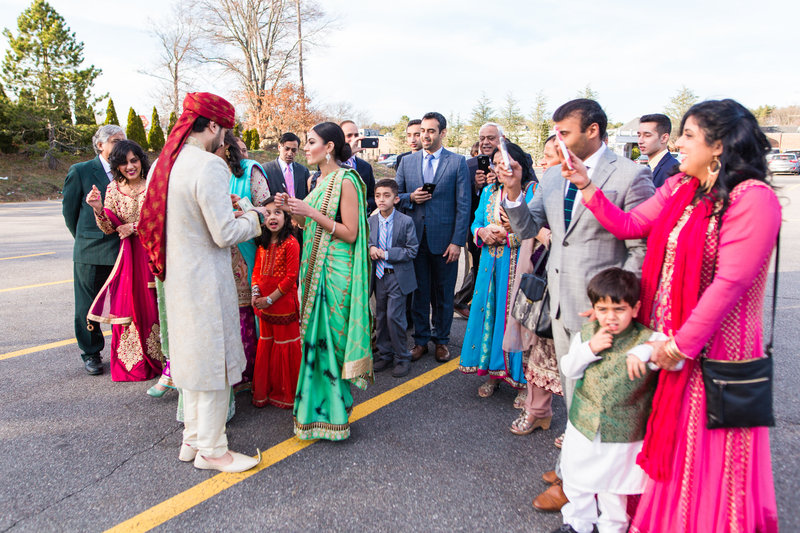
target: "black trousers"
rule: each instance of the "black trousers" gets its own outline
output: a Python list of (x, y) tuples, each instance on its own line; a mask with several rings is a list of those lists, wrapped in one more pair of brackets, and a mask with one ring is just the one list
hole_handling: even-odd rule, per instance
[(99, 355), (104, 347), (104, 337), (97, 322), (92, 322), (93, 330), (89, 331), (87, 327), (87, 315), (93, 301), (113, 270), (113, 265), (95, 265), (80, 263), (73, 263), (74, 279), (75, 314), (74, 318), (75, 334), (81, 352), (81, 356), (85, 361), (89, 356)]

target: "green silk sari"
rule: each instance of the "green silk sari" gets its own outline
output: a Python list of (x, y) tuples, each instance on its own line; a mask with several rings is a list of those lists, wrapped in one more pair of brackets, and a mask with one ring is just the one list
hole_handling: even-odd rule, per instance
[(300, 274), (301, 292), (301, 337), (303, 341), (303, 352), (294, 406), (294, 432), (298, 438), (306, 440), (321, 438), (329, 440), (344, 440), (350, 435), (349, 416), (353, 402), (350, 383), (364, 390), (373, 379), (370, 338), (369, 281), (368, 232), (365, 214), (365, 184), (354, 170), (340, 169), (326, 176), (304, 200), (332, 220), (338, 212), (343, 180), (348, 180), (355, 186), (358, 198), (358, 235), (354, 244), (335, 239), (312, 219), (307, 219), (303, 237), (304, 247)]

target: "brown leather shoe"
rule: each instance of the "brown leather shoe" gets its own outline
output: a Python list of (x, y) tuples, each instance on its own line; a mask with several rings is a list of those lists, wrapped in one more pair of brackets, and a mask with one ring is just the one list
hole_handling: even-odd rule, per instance
[(563, 491), (561, 483), (556, 483), (540, 494), (533, 500), (532, 505), (536, 510), (544, 512), (559, 512), (564, 505), (569, 502)]
[(435, 351), (435, 357), (436, 361), (441, 363), (449, 361), (451, 359), (451, 355), (446, 345), (442, 344), (436, 344)]
[(552, 471), (545, 472), (542, 476), (542, 480), (547, 483), (551, 485), (555, 483), (560, 482), (561, 480), (556, 474), (555, 470), (550, 470)]
[(411, 350), (411, 360), (416, 361), (420, 359), (424, 355), (428, 353), (428, 349), (427, 345), (415, 345)]
[(454, 309), (455, 313), (456, 313), (463, 318), (468, 319), (469, 317), (470, 311), (469, 307), (461, 307), (455, 306)]

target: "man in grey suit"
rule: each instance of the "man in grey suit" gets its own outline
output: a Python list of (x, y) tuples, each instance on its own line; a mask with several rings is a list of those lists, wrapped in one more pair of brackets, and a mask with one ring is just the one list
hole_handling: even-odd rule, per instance
[(118, 125), (104, 125), (99, 128), (92, 140), (97, 157), (92, 160), (72, 165), (68, 171), (63, 188), (62, 212), (67, 227), (75, 240), (73, 253), (75, 310), (74, 319), (75, 333), (86, 371), (92, 376), (104, 373), (100, 353), (104, 347), (104, 338), (98, 323), (92, 322), (93, 330), (87, 329), (87, 315), (91, 304), (109, 276), (118, 255), (120, 240), (118, 234), (106, 235), (97, 226), (93, 210), (85, 200), (93, 185), (98, 187), (104, 202), (106, 190), (113, 177), (108, 160), (115, 143), (126, 138), (124, 131)]
[(415, 226), (411, 218), (395, 209), (395, 205), (399, 200), (396, 180), (385, 178), (376, 182), (375, 197), (379, 212), (369, 217), (369, 246), (370, 256), (373, 261), (373, 284), (376, 300), (375, 320), (378, 356), (373, 366), (374, 372), (380, 372), (394, 364), (393, 377), (405, 377), (410, 371), (410, 354), (407, 346), (405, 302), (407, 298), (417, 287), (413, 261), (418, 251), (418, 243)]
[(264, 168), (270, 191), (270, 194), (285, 193), (302, 200), (308, 195), (307, 185), (310, 174), (306, 167), (294, 161), (299, 148), (300, 140), (294, 133), (286, 132), (279, 138), (279, 156), (276, 160), (268, 162)]
[[(447, 362), (451, 357), (448, 346), (453, 316), (453, 302), (459, 255), (466, 241), (469, 225), (470, 191), (469, 172), (464, 157), (442, 148), (442, 140), (446, 134), (446, 119), (439, 112), (429, 112), (422, 117), (422, 150), (404, 157), (398, 168), (396, 178), (400, 194), (400, 207), (413, 219), (419, 244), (419, 251), (414, 263), (418, 286), (414, 294), (413, 309), (415, 345), (411, 352), (412, 360), (417, 360), (428, 351), (428, 343), (431, 339), (435, 345), (435, 357), (438, 362)], [(431, 328), (431, 306), (433, 310)]]
[[(518, 201), (519, 193), (509, 190), (504, 207), (513, 231), (522, 239), (536, 236), (540, 228), (548, 224), (551, 231), (551, 243), (547, 274), (553, 335), (558, 361), (568, 353), (571, 336), (579, 332), (591, 307), (586, 291), (588, 280), (602, 270), (611, 267), (620, 267), (640, 275), (646, 244), (644, 240), (619, 241), (607, 231), (581, 203), (575, 187), (561, 176), (561, 166), (557, 165), (545, 171), (532, 200), (527, 206)], [(614, 154), (602, 141), (607, 127), (607, 117), (596, 100), (576, 99), (563, 104), (554, 112), (553, 119), (568, 148), (588, 169), (589, 177), (616, 206), (628, 211), (655, 193), (649, 168)], [(554, 485), (534, 501), (534, 506), (541, 510), (556, 511), (567, 501), (559, 487)], [(575, 383), (566, 379), (562, 373), (561, 380), (568, 411)], [(560, 493), (563, 499), (545, 497), (551, 492)]]

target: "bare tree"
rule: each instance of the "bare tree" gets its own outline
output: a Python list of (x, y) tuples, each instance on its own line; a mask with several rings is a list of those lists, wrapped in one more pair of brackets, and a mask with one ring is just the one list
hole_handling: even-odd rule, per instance
[[(203, 22), (205, 44), (202, 49), (204, 61), (215, 64), (236, 78), (241, 87), (244, 101), (248, 104), (254, 115), (262, 115), (262, 107), (297, 68), (302, 76), (302, 65), (299, 61), (301, 47), (310, 43), (314, 37), (327, 27), (327, 22), (321, 9), (311, 0), (202, 0), (200, 5)], [(303, 81), (300, 90), (305, 93)]]
[(298, 72), (300, 92), (302, 97), (305, 98), (305, 90), (303, 72), (303, 50), (302, 27), (301, 0), (295, 0), (297, 21), (298, 58)]
[(160, 21), (151, 21), (152, 26), (151, 33), (158, 41), (161, 46), (161, 52), (153, 70), (142, 71), (164, 82), (163, 90), (168, 109), (180, 116), (183, 95), (191, 85), (192, 79), (189, 74), (192, 67), (198, 64), (200, 31), (199, 20), (193, 15), (196, 11), (194, 0), (174, 0), (169, 15)]

